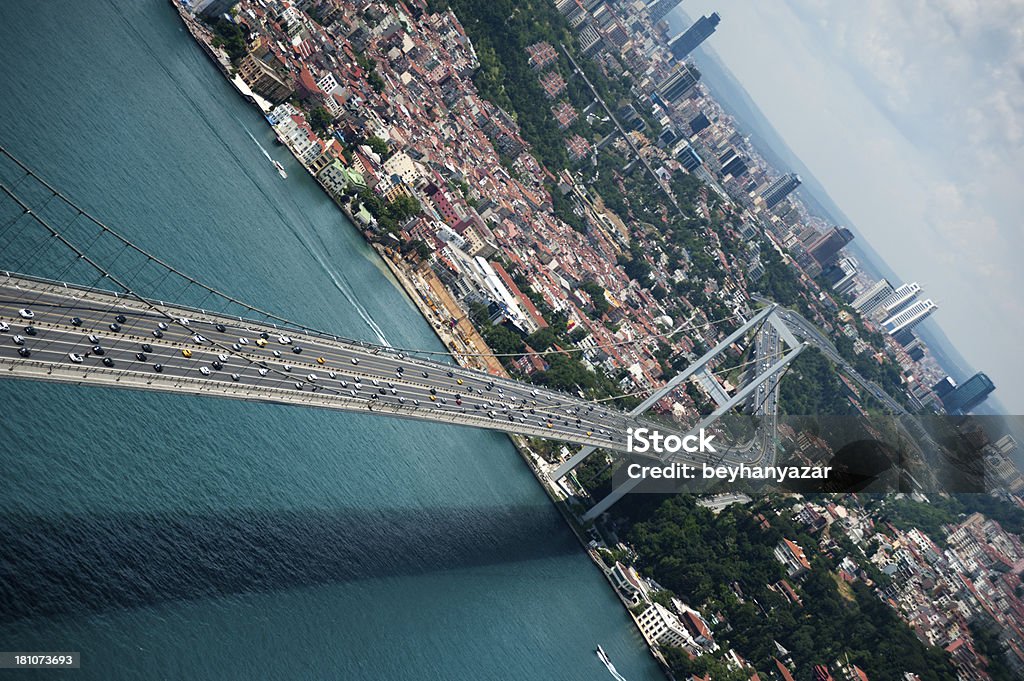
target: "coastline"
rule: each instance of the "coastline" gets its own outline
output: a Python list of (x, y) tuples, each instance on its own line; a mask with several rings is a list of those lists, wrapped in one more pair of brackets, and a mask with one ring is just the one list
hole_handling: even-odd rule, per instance
[[(352, 226), (360, 232), (385, 264), (406, 295), (432, 329), (454, 361), (463, 367), (481, 370), (504, 377), (509, 377), (500, 362), (484, 353), (490, 351), (483, 339), (432, 272), (426, 276), (421, 275), (414, 266), (390, 248), (371, 238), (368, 232), (360, 228), (348, 205), (339, 202), (304, 163), (289, 145), (282, 144), (338, 208)], [(597, 570), (602, 574), (647, 645), (649, 652), (667, 679), (675, 680), (666, 662), (655, 643), (646, 636), (636, 617), (615, 587), (610, 573), (598, 553), (592, 548), (584, 527), (568, 505), (566, 496), (544, 468), (545, 462), (531, 450), (526, 437), (509, 434), (510, 441)], [(240, 96), (265, 114), (266, 110), (247, 88), (240, 86), (241, 79), (234, 75), (228, 57), (212, 44), (213, 35), (189, 14), (177, 0), (169, 0), (194, 40)], [(441, 314), (442, 310), (448, 313), (448, 321)], [(417, 282), (427, 290), (418, 287)]]

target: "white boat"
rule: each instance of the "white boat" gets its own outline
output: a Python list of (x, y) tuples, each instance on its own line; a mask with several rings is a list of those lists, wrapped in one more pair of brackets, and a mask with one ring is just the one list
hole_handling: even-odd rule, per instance
[(598, 645), (595, 652), (600, 660), (605, 666), (613, 678), (617, 681), (627, 681), (617, 670), (606, 653), (600, 645)]
[(276, 160), (271, 161), (275, 167), (280, 175), (283, 179), (287, 179), (287, 173), (284, 168), (282, 164)]

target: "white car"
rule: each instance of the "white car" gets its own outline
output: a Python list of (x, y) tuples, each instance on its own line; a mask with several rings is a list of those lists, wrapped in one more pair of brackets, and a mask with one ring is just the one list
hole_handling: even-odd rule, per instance
[(203, 336), (199, 334), (195, 334), (192, 338), (192, 339), (195, 343), (200, 344), (204, 343), (207, 340)]
[(278, 338), (278, 342), (283, 345), (287, 345), (292, 343), (292, 339), (289, 337), (285, 336), (281, 336)]
[(204, 376), (210, 376), (211, 372), (209, 368), (204, 366), (203, 366), (199, 368), (199, 372)]
[(5, 322), (0, 321), (0, 332), (5, 332), (9, 330), (9, 325)]
[(23, 308), (18, 311), (19, 316), (24, 319), (30, 319), (34, 318), (34, 312), (27, 308)]
[(219, 356), (218, 354), (218, 359), (223, 363), (227, 363), (229, 359), (228, 355), (224, 354), (220, 354)]
[(350, 362), (354, 365), (358, 365), (359, 362), (357, 358), (353, 357)]
[(238, 344), (243, 345), (247, 345), (249, 344), (249, 340), (247, 338), (243, 337), (239, 337), (238, 340)]
[(315, 373), (311, 373), (307, 375), (307, 380), (311, 382), (315, 382), (318, 378), (316, 374)]
[(84, 361), (84, 357), (82, 355), (71, 352), (68, 355), (69, 360), (74, 363), (81, 363)]
[(269, 372), (270, 371), (266, 368), (262, 368), (258, 369), (259, 376), (267, 376)]

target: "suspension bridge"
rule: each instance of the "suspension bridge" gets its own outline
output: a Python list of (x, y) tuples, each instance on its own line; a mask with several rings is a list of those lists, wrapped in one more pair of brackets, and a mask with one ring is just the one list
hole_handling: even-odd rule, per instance
[[(627, 451), (627, 429), (645, 427), (683, 436), (712, 426), (723, 415), (742, 406), (773, 417), (778, 384), (786, 368), (803, 349), (771, 304), (746, 320), (698, 359), (628, 412), (617, 408), (611, 400), (596, 401), (453, 365), (445, 353), (387, 346), (349, 339), (301, 324), (248, 304), (192, 278), (124, 236), (81, 207), (4, 148), (0, 149), (0, 378), (50, 381), (69, 384), (178, 393), (349, 411), (467, 426), (556, 440), (583, 446), (551, 476), (560, 480), (596, 450)], [(691, 426), (652, 419), (649, 409), (692, 379), (704, 384), (716, 405), (714, 411)], [(752, 348), (745, 383), (730, 394), (719, 385), (713, 370), (734, 343)], [(746, 445), (712, 455), (686, 454), (687, 463), (758, 462), (773, 456), (774, 446), (763, 436)], [(632, 487), (623, 484), (591, 510), (591, 518), (606, 509)]]

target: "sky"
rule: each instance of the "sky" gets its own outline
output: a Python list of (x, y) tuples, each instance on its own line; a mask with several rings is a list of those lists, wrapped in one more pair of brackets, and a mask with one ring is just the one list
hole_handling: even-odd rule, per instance
[(779, 0), (769, 3), (746, 0), (686, 0), (681, 7), (691, 18), (717, 10), (723, 20), (706, 44), (736, 77), (789, 146), (817, 178), (852, 222), (853, 230), (870, 243), (902, 281), (918, 281), (940, 309), (932, 316), (973, 369), (986, 372), (998, 386), (995, 394), (1011, 414), (1024, 414), (1024, 355), (1018, 347), (1024, 338), (1024, 0)]

